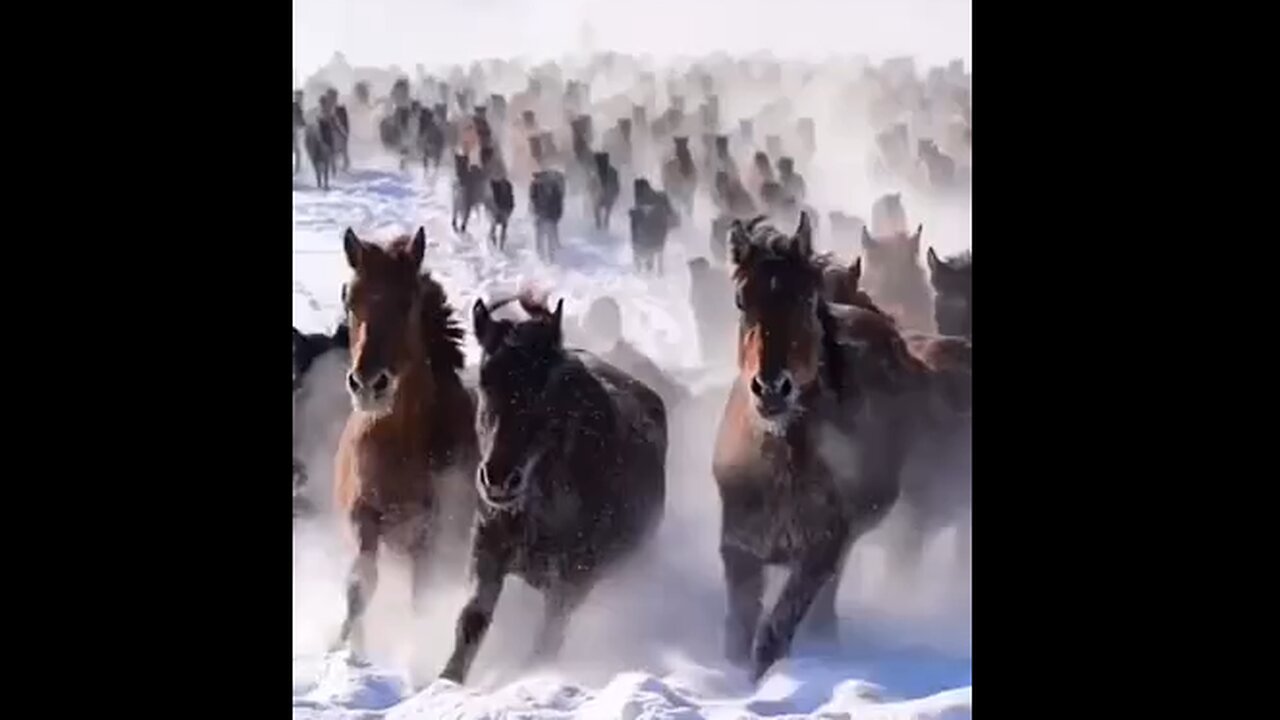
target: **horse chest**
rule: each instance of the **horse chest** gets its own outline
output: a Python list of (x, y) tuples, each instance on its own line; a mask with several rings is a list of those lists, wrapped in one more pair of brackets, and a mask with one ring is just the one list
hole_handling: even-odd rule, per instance
[(509, 570), (533, 587), (541, 589), (560, 581), (591, 572), (597, 566), (595, 547), (588, 525), (579, 518), (576, 522), (559, 521), (546, 511), (534, 516), (523, 516), (509, 527), (510, 555)]
[(359, 480), (360, 496), (363, 502), (386, 513), (403, 512), (405, 507), (419, 508), (430, 502), (430, 471), (426, 458), (411, 449), (396, 451), (366, 449), (358, 454), (355, 472)]
[(787, 562), (800, 556), (807, 549), (840, 536), (845, 530), (842, 501), (831, 474), (818, 464), (802, 469), (785, 459), (780, 459), (746, 481), (721, 488), (722, 501), (725, 505), (723, 534), (726, 541), (745, 549), (768, 562)]

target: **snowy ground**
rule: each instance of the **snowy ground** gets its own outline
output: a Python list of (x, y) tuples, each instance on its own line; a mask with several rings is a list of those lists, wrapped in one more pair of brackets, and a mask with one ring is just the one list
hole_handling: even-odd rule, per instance
[[(945, 537), (932, 546), (933, 563), (912, 586), (889, 579), (872, 534), (852, 555), (840, 596), (841, 641), (838, 647), (803, 642), (756, 687), (720, 659), (719, 638), (724, 602), (716, 544), (718, 510), (707, 457), (716, 417), (703, 409), (673, 441), (667, 520), (651, 552), (597, 590), (573, 620), (564, 652), (553, 669), (526, 668), (519, 661), (531, 642), (541, 599), (517, 581), (508, 582), (492, 628), (465, 688), (440, 680), (415, 693), (408, 688), (407, 666), (440, 669), (450, 649), (455, 616), (463, 601), (461, 582), (442, 585), (422, 617), (410, 618), (405, 574), (387, 563), (369, 614), (371, 666), (356, 666), (323, 651), (342, 618), (342, 578), (350, 555), (338, 534), (324, 522), (294, 527), (294, 718), (645, 718), (664, 719), (785, 717), (866, 718), (959, 718), (971, 716), (969, 582), (938, 560)], [(568, 315), (581, 314), (595, 297), (609, 293), (622, 303), (624, 335), (661, 364), (689, 378), (699, 363), (684, 261), (704, 252), (705, 232), (668, 246), (666, 278), (641, 278), (632, 273), (619, 212), (611, 234), (599, 234), (574, 220), (576, 206), (570, 203), (561, 264), (550, 268), (535, 259), (521, 195), (505, 257), (486, 245), (487, 221), (474, 222), (470, 237), (458, 237), (450, 229), (448, 184), (424, 178), (417, 167), (406, 176), (392, 169), (359, 171), (339, 177), (326, 195), (310, 189), (306, 167), (294, 182), (294, 323), (302, 332), (331, 328), (338, 316), (340, 286), (347, 274), (340, 239), (344, 228), (351, 225), (362, 237), (386, 239), (424, 224), (429, 242), (424, 264), (441, 281), (462, 318), (476, 297), (488, 297), (532, 282), (563, 298)], [(468, 340), (469, 361), (474, 362), (479, 350)]]

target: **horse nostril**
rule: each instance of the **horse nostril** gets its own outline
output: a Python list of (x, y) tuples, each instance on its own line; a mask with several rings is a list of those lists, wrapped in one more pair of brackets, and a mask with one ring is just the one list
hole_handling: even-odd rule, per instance
[(381, 393), (385, 391), (389, 385), (390, 377), (385, 371), (379, 373), (372, 384), (372, 388), (375, 393)]
[(783, 395), (789, 395), (791, 391), (792, 387), (790, 379), (788, 377), (784, 376), (779, 383), (778, 388), (778, 392)]
[(347, 376), (347, 385), (351, 392), (357, 392), (362, 388), (358, 378), (354, 372), (349, 372)]
[(513, 490), (519, 487), (522, 481), (522, 474), (518, 471), (513, 471), (507, 475), (505, 486), (507, 490)]
[(750, 382), (750, 388), (752, 393), (758, 397), (763, 394), (763, 386), (757, 377), (753, 377)]

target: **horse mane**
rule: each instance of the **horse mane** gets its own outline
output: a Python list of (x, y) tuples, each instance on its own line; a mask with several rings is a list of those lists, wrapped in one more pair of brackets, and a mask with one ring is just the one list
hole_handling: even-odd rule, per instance
[(419, 284), (423, 294), (421, 309), (421, 325), (428, 357), (433, 370), (438, 374), (454, 374), (463, 367), (465, 360), (462, 349), (464, 331), (455, 318), (453, 309), (442, 286), (426, 271), (419, 275)]
[(818, 264), (813, 255), (806, 259), (796, 254), (792, 248), (792, 236), (777, 229), (768, 219), (767, 215), (758, 215), (744, 223), (736, 220), (748, 238), (751, 247), (755, 252), (756, 257), (751, 263), (735, 263), (733, 276), (736, 281), (744, 281), (749, 274), (753, 265), (761, 259), (760, 254), (766, 259), (793, 261), (815, 273), (815, 277), (819, 277), (824, 266)]
[[(417, 279), (419, 289), (422, 294), (420, 314), (421, 329), (429, 362), (437, 375), (454, 373), (463, 367), (465, 359), (462, 351), (463, 331), (455, 319), (453, 309), (442, 286), (431, 276), (430, 271), (419, 272)], [(387, 244), (384, 249), (385, 254), (393, 259), (409, 259), (412, 239), (407, 235), (402, 235)]]
[(821, 343), (823, 357), (822, 366), (825, 372), (827, 383), (834, 393), (838, 402), (843, 400), (845, 364), (844, 355), (839, 346), (837, 331), (834, 318), (825, 300), (819, 298), (817, 309), (817, 314), (822, 331)]

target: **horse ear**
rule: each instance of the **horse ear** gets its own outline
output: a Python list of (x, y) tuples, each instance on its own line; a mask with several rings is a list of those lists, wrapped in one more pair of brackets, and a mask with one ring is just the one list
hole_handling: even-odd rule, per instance
[(860, 280), (862, 269), (861, 257), (857, 257), (851, 264), (848, 271), (850, 280), (855, 286)]
[(362, 249), (362, 243), (351, 228), (347, 227), (343, 237), (343, 247), (349, 266), (354, 270), (358, 270), (359, 266)]
[(919, 254), (920, 244), (923, 228), (923, 223), (919, 224), (915, 233), (909, 238), (909, 245), (912, 257), (918, 257)]
[(940, 264), (939, 259), (931, 245), (927, 250), (926, 256), (928, 265), (931, 272), (936, 273)]
[(556, 306), (552, 314), (552, 322), (558, 333), (562, 332), (563, 322), (563, 305), (564, 301), (561, 297), (557, 302)]
[(877, 243), (870, 234), (868, 228), (864, 225), (862, 229), (862, 234), (861, 243), (864, 251), (870, 251), (876, 249)]
[(478, 297), (473, 306), (472, 318), (474, 335), (481, 346), (485, 346), (485, 342), (491, 322), (490, 313), (483, 300)]
[(425, 253), (425, 228), (420, 226), (413, 238), (410, 247), (410, 252), (415, 269), (420, 266), (423, 260)]
[(812, 253), (812, 228), (808, 213), (803, 210), (800, 214), (798, 227), (793, 236), (793, 248), (803, 257), (809, 257)]

